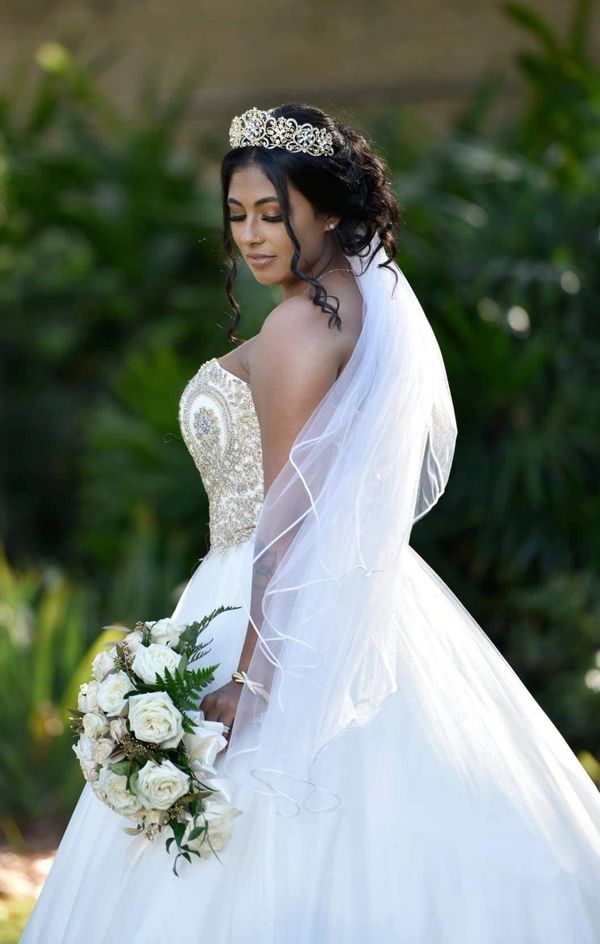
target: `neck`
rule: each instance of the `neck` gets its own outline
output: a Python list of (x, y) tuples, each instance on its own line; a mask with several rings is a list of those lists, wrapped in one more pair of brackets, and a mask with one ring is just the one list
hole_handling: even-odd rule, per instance
[[(348, 262), (345, 255), (335, 246), (326, 245), (321, 255), (307, 270), (307, 274), (317, 279), (323, 274), (328, 272), (331, 269), (349, 269)], [(302, 295), (306, 291), (308, 283), (293, 277), (293, 281), (279, 285), (284, 299), (298, 295)]]

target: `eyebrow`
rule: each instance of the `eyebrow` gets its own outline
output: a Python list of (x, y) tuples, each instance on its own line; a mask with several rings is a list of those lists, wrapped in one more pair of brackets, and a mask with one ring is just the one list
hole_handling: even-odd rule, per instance
[[(256, 206), (269, 202), (279, 202), (278, 197), (269, 196), (258, 199), (255, 203), (255, 207)], [(244, 206), (241, 202), (230, 196), (226, 202), (235, 204), (239, 206)]]

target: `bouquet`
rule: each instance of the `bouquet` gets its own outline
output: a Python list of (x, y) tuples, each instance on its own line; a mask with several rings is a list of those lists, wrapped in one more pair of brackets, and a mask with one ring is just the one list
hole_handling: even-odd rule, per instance
[[(208, 643), (197, 643), (198, 637), (215, 616), (236, 606), (221, 606), (199, 621), (187, 625), (171, 618), (150, 622), (137, 622), (133, 630), (120, 626), (126, 635), (109, 650), (100, 651), (92, 662), (92, 679), (80, 686), (77, 709), (69, 709), (71, 728), (79, 737), (73, 747), (85, 778), (101, 801), (136, 825), (123, 830), (131, 835), (143, 834), (150, 840), (165, 829), (172, 833), (166, 841), (167, 853), (174, 841), (178, 850), (172, 871), (176, 874), (179, 855), (191, 862), (191, 854), (206, 858), (223, 848), (230, 837), (232, 820), (243, 812), (231, 804), (226, 781), (215, 777), (214, 757), (228, 745), (223, 733), (230, 729), (220, 722), (206, 720), (197, 706), (199, 693), (213, 681), (217, 664), (190, 670), (187, 664), (203, 656)], [(199, 718), (194, 721), (188, 713), (196, 708)]]

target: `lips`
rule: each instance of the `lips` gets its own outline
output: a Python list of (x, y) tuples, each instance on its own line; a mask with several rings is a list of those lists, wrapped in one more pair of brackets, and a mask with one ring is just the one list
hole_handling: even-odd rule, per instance
[(273, 255), (263, 254), (250, 254), (246, 257), (249, 259), (259, 260), (273, 258), (275, 257)]

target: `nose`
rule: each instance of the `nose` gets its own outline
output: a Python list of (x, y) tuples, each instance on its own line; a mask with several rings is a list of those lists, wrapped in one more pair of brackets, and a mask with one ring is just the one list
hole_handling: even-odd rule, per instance
[(242, 225), (242, 232), (241, 237), (243, 242), (246, 246), (251, 247), (257, 243), (262, 242), (262, 236), (259, 223), (260, 221), (248, 214)]

